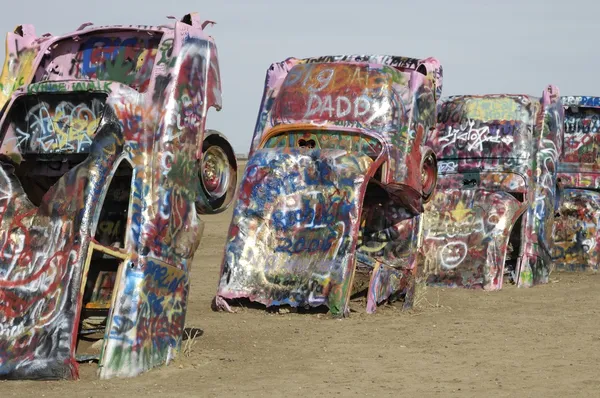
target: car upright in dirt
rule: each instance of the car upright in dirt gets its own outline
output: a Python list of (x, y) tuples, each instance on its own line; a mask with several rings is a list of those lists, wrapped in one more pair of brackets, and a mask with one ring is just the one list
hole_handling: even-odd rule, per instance
[(437, 127), (428, 139), (428, 144), (437, 154), (439, 176), (435, 193), (425, 209), (423, 226), (424, 232), (423, 254), (425, 261), (424, 270), (430, 284), (497, 290), (502, 287), (505, 271), (519, 287), (547, 282), (552, 266), (552, 230), (556, 206), (557, 184), (556, 170), (560, 153), (564, 113), (557, 88), (549, 85), (539, 98), (526, 95), (491, 95), (455, 96), (443, 99), (440, 104)]
[(435, 185), (436, 171), (435, 155), (423, 145), (427, 131), (435, 126), (437, 101), (442, 91), (442, 69), (436, 58), (418, 59), (404, 57), (351, 55), (301, 59), (290, 58), (269, 67), (248, 161), (240, 188), (226, 246), (214, 309), (231, 310), (228, 300), (247, 299), (268, 306), (317, 307), (326, 306), (333, 316), (346, 316), (351, 293), (368, 293), (367, 311), (374, 312), (378, 303), (395, 297), (408, 296), (406, 303), (410, 306), (410, 294), (414, 284), (421, 212)]
[(598, 272), (600, 258), (600, 191), (600, 97), (569, 96), (561, 98), (565, 109), (565, 120), (563, 141), (563, 147), (558, 168), (558, 177), (561, 188), (560, 206), (555, 224), (553, 256), (554, 264), (558, 270)]
[(194, 12), (163, 26), (94, 26), (88, 23), (66, 36), (36, 35), (31, 25), (21, 25), (7, 36), (7, 57), (1, 77), (0, 162), (0, 378), (74, 379), (78, 377), (78, 360), (98, 360), (100, 378), (133, 376), (170, 360), (181, 347), (189, 287), (189, 270), (203, 229), (199, 214), (222, 211), (231, 199), (236, 185), (236, 159), (229, 143), (219, 132), (204, 130), (208, 109), (221, 109), (221, 89), (217, 50), (213, 39), (204, 32), (204, 24)]

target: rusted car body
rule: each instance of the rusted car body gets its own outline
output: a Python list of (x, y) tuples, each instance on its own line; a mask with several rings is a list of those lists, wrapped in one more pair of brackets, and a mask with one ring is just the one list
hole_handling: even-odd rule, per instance
[(600, 262), (600, 121), (600, 97), (570, 96), (561, 98), (565, 109), (565, 120), (563, 148), (558, 167), (558, 177), (561, 188), (560, 205), (554, 231), (553, 259), (557, 270), (597, 272)]
[(381, 301), (403, 296), (409, 306), (416, 267), (422, 205), (430, 196), (435, 185), (436, 172), (435, 155), (422, 145), (427, 131), (435, 125), (436, 103), (442, 88), (442, 69), (436, 58), (418, 59), (390, 56), (368, 56), (354, 55), (302, 59), (290, 58), (269, 67), (257, 122), (227, 241), (214, 309), (231, 310), (227, 300), (244, 298), (269, 306), (315, 307), (326, 306), (334, 317), (347, 315), (350, 294), (366, 291), (352, 285), (358, 274), (366, 275), (365, 285), (368, 296), (367, 311), (373, 312)]
[(540, 98), (523, 95), (456, 96), (443, 99), (439, 106), (437, 127), (428, 138), (427, 145), (433, 148), (437, 155), (439, 176), (436, 190), (431, 201), (425, 206), (423, 255), (425, 259), (424, 271), (430, 284), (496, 290), (502, 287), (505, 272), (520, 286), (546, 283), (551, 270), (552, 228), (556, 203), (556, 169), (562, 145), (563, 110), (557, 88), (549, 85)]
[(31, 25), (20, 26), (7, 36), (7, 57), (0, 80), (2, 85), (0, 127), (0, 378), (74, 379), (78, 377), (77, 358), (99, 359), (99, 377), (133, 376), (172, 359), (180, 347), (184, 328), (191, 262), (204, 226), (197, 214), (223, 210), (235, 191), (235, 156), (225, 138), (217, 132), (204, 130), (208, 108), (221, 109), (221, 87), (216, 46), (196, 14), (187, 14), (183, 19), (164, 26), (81, 26), (76, 32), (62, 36), (36, 36)]

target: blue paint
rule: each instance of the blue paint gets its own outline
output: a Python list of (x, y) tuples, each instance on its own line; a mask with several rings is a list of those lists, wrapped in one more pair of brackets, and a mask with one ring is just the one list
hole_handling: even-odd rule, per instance
[(160, 264), (151, 260), (148, 260), (144, 274), (146, 276), (151, 277), (156, 286), (161, 289), (167, 289), (169, 293), (174, 293), (177, 289), (180, 284), (185, 280), (185, 274), (180, 278), (174, 277), (169, 280), (168, 271), (169, 271), (167, 267)]
[(162, 314), (163, 310), (163, 302), (165, 297), (161, 297), (157, 296), (154, 292), (149, 292), (147, 296), (148, 302), (152, 311), (152, 313), (158, 315)]
[[(133, 47), (139, 41), (137, 37), (130, 38), (123, 41), (119, 38), (109, 38), (93, 37), (82, 45), (82, 59), (81, 70), (82, 74), (87, 76), (92, 77), (99, 72), (99, 68), (105, 65), (106, 63), (114, 60), (119, 52), (124, 50), (124, 47), (131, 46)], [(103, 64), (97, 65), (92, 63), (92, 54), (95, 49), (102, 49), (103, 56), (108, 57)], [(110, 49), (112, 46), (112, 52), (109, 52), (104, 49)]]
[(354, 208), (354, 204), (342, 200), (342, 198), (336, 197), (330, 200), (326, 200), (323, 194), (319, 192), (318, 197), (318, 202), (314, 204), (314, 209), (309, 199), (304, 199), (301, 208), (286, 211), (278, 210), (273, 213), (271, 218), (273, 227), (277, 230), (289, 231), (292, 228), (302, 226), (309, 227), (326, 226), (331, 225), (337, 221), (347, 222), (350, 218), (350, 213)]
[(337, 235), (333, 234), (321, 239), (312, 239), (307, 241), (303, 236), (295, 240), (291, 238), (278, 238), (279, 244), (274, 251), (278, 252), (286, 252), (291, 255), (292, 254), (307, 253), (326, 252), (330, 250), (334, 241), (337, 239)]
[(600, 97), (588, 97), (584, 96), (582, 97), (581, 98), (581, 105), (586, 106), (593, 106), (595, 107), (600, 106)]

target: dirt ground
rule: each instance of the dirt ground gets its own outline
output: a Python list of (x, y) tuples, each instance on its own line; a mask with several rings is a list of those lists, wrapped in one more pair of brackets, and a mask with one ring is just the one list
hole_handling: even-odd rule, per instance
[(0, 397), (201, 397), (224, 396), (378, 396), (405, 395), (422, 397), (471, 396), (600, 396), (600, 320), (600, 275), (553, 274), (551, 284), (527, 289), (506, 286), (499, 292), (428, 288), (418, 293), (419, 309), (404, 313), (394, 306), (381, 307), (375, 315), (366, 315), (364, 303), (353, 302), (351, 317), (336, 321), (323, 314), (270, 314), (263, 310), (240, 308), (236, 314), (212, 312), (209, 305), (215, 293), (221, 258), (231, 214), (229, 210), (222, 215), (203, 217), (207, 227), (191, 273), (191, 290), (186, 326), (203, 329), (202, 336), (184, 343), (186, 352), (168, 366), (159, 368), (132, 379), (100, 381), (95, 376), (96, 364), (81, 365), (81, 381), (38, 381), (0, 382)]

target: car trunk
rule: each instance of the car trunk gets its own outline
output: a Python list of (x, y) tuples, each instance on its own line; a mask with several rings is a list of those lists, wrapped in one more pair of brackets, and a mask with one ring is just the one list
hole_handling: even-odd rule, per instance
[(362, 204), (372, 161), (368, 156), (358, 157), (343, 150), (263, 149), (254, 153), (247, 165), (228, 240), (218, 295), (225, 298), (248, 298), (268, 306), (287, 305), (305, 307), (328, 306), (333, 314), (342, 314), (346, 311), (354, 269), (354, 257)]

